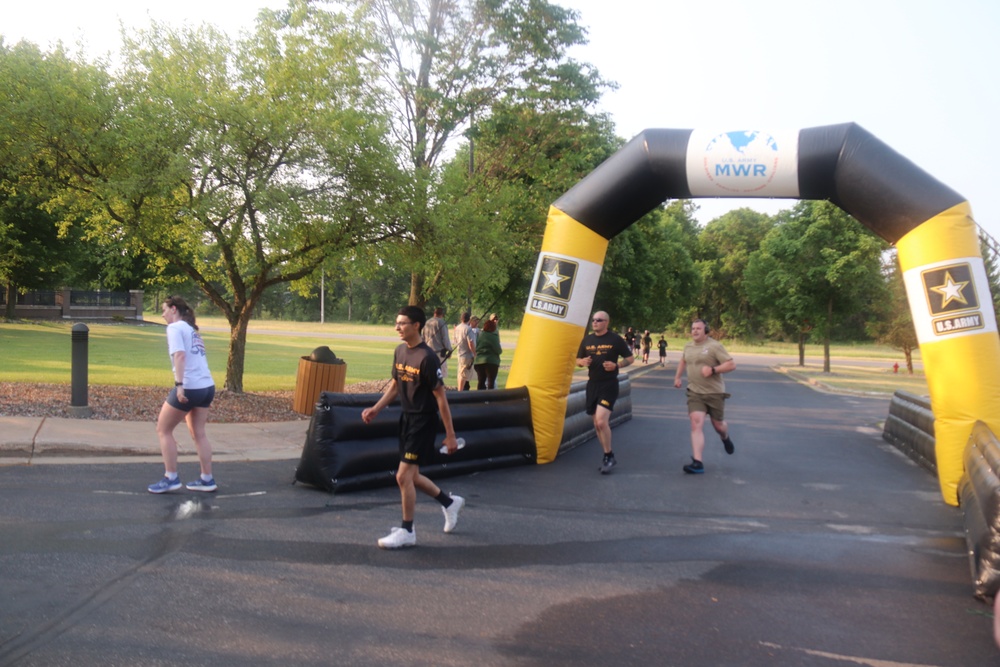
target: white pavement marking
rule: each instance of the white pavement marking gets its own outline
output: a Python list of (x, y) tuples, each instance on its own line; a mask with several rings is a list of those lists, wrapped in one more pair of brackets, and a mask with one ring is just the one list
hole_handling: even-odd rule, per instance
[(932, 665), (921, 663), (906, 663), (842, 655), (826, 652), (795, 647), (785, 647), (777, 644), (766, 642), (760, 642), (761, 645), (772, 649), (795, 651), (819, 657), (823, 657), (852, 663), (869, 667), (942, 667), (937, 665)]

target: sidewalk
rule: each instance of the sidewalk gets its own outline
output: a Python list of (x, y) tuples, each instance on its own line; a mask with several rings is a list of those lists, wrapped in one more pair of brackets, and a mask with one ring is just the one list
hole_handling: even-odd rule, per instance
[[(17, 465), (51, 463), (98, 462), (161, 460), (154, 422), (125, 422), (64, 418), (0, 417), (0, 465)], [(297, 459), (301, 454), (309, 424), (308, 420), (286, 422), (238, 424), (209, 424), (209, 437), (213, 446), (213, 459), (217, 461), (255, 461)], [(194, 445), (185, 427), (181, 424), (175, 432), (182, 461), (196, 460)]]
[[(161, 460), (154, 422), (119, 422), (115, 421), (65, 418), (7, 417), (0, 416), (0, 465), (34, 465), (46, 463), (105, 463), (129, 461)], [(209, 422), (208, 432), (213, 448), (213, 461), (249, 461), (296, 460), (301, 456), (310, 420), (298, 420), (287, 422), (225, 424)], [(195, 447), (185, 427), (181, 425), (175, 430), (181, 461), (196, 461)], [(629, 372), (633, 378), (659, 367), (655, 364), (640, 365)], [(572, 380), (586, 379), (584, 372), (575, 374)]]

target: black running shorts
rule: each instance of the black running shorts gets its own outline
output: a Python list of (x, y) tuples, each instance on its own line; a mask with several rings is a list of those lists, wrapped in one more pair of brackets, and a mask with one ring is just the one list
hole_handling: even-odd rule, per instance
[(429, 463), (433, 455), (439, 420), (437, 412), (415, 413), (403, 412), (400, 417), (399, 428), (399, 453), (401, 462), (418, 465)]
[(618, 378), (612, 380), (596, 382), (592, 381), (588, 382), (586, 389), (586, 414), (591, 415), (596, 414), (597, 406), (601, 406), (612, 411), (619, 394), (619, 387)]

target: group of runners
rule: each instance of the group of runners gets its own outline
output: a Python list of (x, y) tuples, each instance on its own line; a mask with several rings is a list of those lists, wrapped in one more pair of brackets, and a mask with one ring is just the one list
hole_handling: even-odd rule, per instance
[[(674, 380), (675, 387), (682, 388), (685, 371), (687, 382), (687, 401), (691, 432), (692, 461), (682, 467), (687, 474), (704, 474), (703, 452), (705, 447), (704, 424), (707, 417), (720, 437), (727, 455), (735, 451), (724, 416), (724, 402), (729, 396), (722, 376), (736, 369), (736, 364), (723, 345), (711, 337), (709, 323), (696, 318), (691, 324), (691, 340), (683, 349)], [(586, 395), (586, 413), (592, 416), (596, 434), (603, 451), (603, 459), (598, 471), (607, 475), (617, 464), (612, 445), (610, 418), (619, 392), (618, 371), (635, 362), (637, 333), (630, 327), (623, 337), (611, 331), (609, 313), (599, 311), (594, 313), (591, 323), (592, 332), (584, 337), (577, 354), (576, 365), (589, 368)], [(644, 362), (648, 359), (650, 335), (648, 329), (641, 338)], [(666, 340), (661, 336), (660, 346), (661, 364), (665, 364)], [(631, 333), (633, 345), (627, 340)]]
[[(380, 548), (397, 549), (415, 546), (414, 516), (417, 490), (433, 498), (442, 506), (445, 533), (453, 532), (465, 503), (464, 497), (442, 491), (432, 480), (420, 473), (420, 466), (434, 459), (439, 424), (443, 425), (445, 433), (441, 451), (450, 454), (459, 449), (445, 387), (439, 355), (423, 341), (422, 332), (427, 321), (424, 309), (407, 305), (398, 311), (394, 326), (402, 342), (394, 352), (391, 381), (375, 405), (362, 411), (361, 420), (370, 424), (384, 408), (398, 398), (402, 409), (399, 425), (399, 463), (395, 477), (401, 494), (402, 522), (377, 542)], [(191, 491), (214, 492), (218, 488), (212, 472), (212, 449), (205, 427), (216, 390), (193, 311), (181, 297), (170, 296), (162, 303), (162, 314), (167, 324), (168, 351), (175, 382), (160, 410), (156, 428), (165, 470), (163, 478), (147, 487), (150, 493), (159, 494), (186, 488)], [(709, 337), (709, 324), (699, 319), (692, 322), (691, 341), (684, 348), (673, 384), (682, 387), (682, 374), (687, 371), (689, 413), (691, 425), (692, 462), (683, 467), (684, 473), (703, 474), (704, 420), (708, 417), (730, 455), (735, 450), (724, 417), (725, 386), (721, 376), (735, 369), (735, 362), (720, 343)], [(600, 472), (607, 475), (617, 464), (611, 445), (610, 417), (618, 396), (618, 371), (636, 362), (634, 350), (623, 337), (610, 330), (608, 313), (600, 310), (592, 315), (592, 332), (584, 336), (577, 354), (576, 365), (589, 368), (586, 395), (586, 414), (591, 415), (603, 455)], [(185, 421), (197, 448), (201, 476), (185, 485), (179, 478), (177, 443), (172, 431)], [(647, 330), (641, 340), (644, 360), (648, 360), (651, 338)], [(665, 363), (666, 342), (661, 335), (661, 363)]]
[[(632, 327), (628, 327), (623, 336), (628, 346), (633, 352), (633, 356), (639, 357), (641, 352), (641, 357), (643, 364), (648, 364), (652, 346), (653, 340), (648, 329), (643, 331), (641, 334)], [(666, 365), (668, 343), (662, 334), (657, 344), (659, 355), (659, 363), (661, 367)]]

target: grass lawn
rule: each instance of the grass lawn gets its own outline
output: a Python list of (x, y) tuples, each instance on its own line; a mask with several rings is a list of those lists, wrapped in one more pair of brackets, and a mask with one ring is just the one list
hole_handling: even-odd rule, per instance
[[(389, 378), (394, 348), (400, 343), (393, 328), (388, 326), (268, 322), (253, 323), (248, 332), (244, 373), (244, 391), (294, 390), (299, 358), (308, 355), (317, 347), (326, 345), (347, 362), (347, 384)], [(165, 386), (172, 383), (164, 326), (152, 323), (142, 326), (116, 324), (88, 324), (88, 383), (98, 385)], [(0, 323), (0, 347), (4, 352), (0, 367), (0, 382), (16, 382), (69, 384), (71, 380), (72, 352), (72, 323), (58, 322)], [(220, 387), (225, 376), (229, 342), (229, 325), (221, 318), (199, 318), (198, 323), (206, 346), (210, 367)], [(506, 355), (497, 383), (505, 382), (511, 355)], [(329, 334), (347, 335), (353, 338), (331, 338)], [(454, 383), (454, 363), (448, 368)]]
[(892, 393), (896, 390), (904, 390), (922, 397), (929, 394), (925, 375), (922, 370), (915, 370), (913, 375), (909, 375), (902, 364), (899, 372), (895, 373), (889, 365), (878, 367), (852, 365), (848, 363), (832, 363), (830, 373), (823, 373), (822, 363), (808, 363), (804, 366), (786, 364), (777, 368), (793, 377), (836, 390), (859, 392)]
[[(398, 339), (392, 326), (355, 323), (310, 323), (255, 320), (248, 329), (243, 388), (248, 392), (294, 390), (299, 359), (324, 344), (347, 362), (347, 383), (387, 379)], [(171, 382), (164, 327), (152, 318), (147, 325), (88, 324), (88, 382), (95, 385), (164, 386)], [(71, 322), (24, 322), (0, 323), (0, 348), (4, 352), (0, 365), (0, 381), (12, 382), (69, 384), (71, 380)], [(855, 358), (886, 359), (885, 368), (871, 368), (835, 362), (832, 374), (822, 374), (822, 345), (807, 345), (807, 367), (787, 366), (789, 371), (835, 388), (890, 393), (898, 388), (922, 395), (928, 393), (922, 370), (911, 376), (891, 373), (892, 362), (904, 363), (900, 351), (873, 345), (832, 345), (831, 355), (841, 360)], [(225, 375), (229, 341), (229, 325), (223, 318), (198, 318), (212, 371), (221, 386)], [(797, 355), (796, 345), (776, 343), (748, 344), (726, 339), (726, 348), (735, 353)], [(518, 335), (518, 330), (500, 330), (505, 352), (497, 384), (501, 387), (505, 384)], [(687, 339), (668, 336), (668, 350), (674, 359)], [(448, 370), (454, 383), (454, 362)]]

